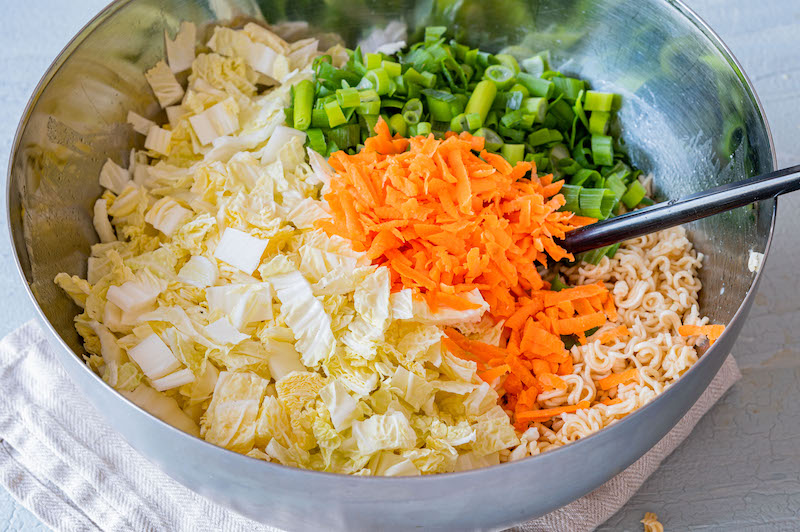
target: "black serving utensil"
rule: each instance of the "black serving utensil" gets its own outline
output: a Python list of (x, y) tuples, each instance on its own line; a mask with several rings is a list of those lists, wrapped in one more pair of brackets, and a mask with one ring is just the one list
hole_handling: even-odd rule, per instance
[(558, 243), (570, 253), (579, 253), (599, 248), (710, 216), (800, 189), (800, 165), (798, 165), (732, 183), (723, 185), (679, 199), (670, 200), (637, 210), (603, 221), (579, 228), (567, 234), (565, 238)]

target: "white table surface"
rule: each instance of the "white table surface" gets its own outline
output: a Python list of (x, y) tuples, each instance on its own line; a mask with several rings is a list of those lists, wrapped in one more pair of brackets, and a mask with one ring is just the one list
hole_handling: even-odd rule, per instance
[[(677, 451), (670, 456), (627, 505), (600, 530), (642, 530), (639, 521), (647, 510), (658, 513), (667, 530), (734, 530), (765, 531), (800, 530), (800, 388), (800, 267), (800, 238), (793, 217), (800, 207), (800, 192), (781, 200), (775, 238), (755, 305), (733, 352), (743, 371), (744, 378), (714, 407)], [(781, 167), (800, 163), (800, 1), (796, 0), (690, 0), (686, 1), (720, 34), (747, 71), (767, 111)], [(0, 162), (6, 162), (19, 116), (40, 77), (64, 45), (108, 0), (5, 0), (0, 33)], [(14, 268), (3, 215), (0, 224), (0, 291), (6, 302), (0, 306), (0, 337), (35, 316), (21, 289)], [(0, 532), (34, 532), (48, 529), (0, 489)]]

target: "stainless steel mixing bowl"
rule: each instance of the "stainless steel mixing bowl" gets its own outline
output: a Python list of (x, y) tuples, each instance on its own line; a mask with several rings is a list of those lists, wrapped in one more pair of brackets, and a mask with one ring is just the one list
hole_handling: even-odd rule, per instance
[[(78, 310), (51, 282), (58, 271), (85, 275), (88, 247), (97, 240), (91, 224), (91, 205), (100, 192), (96, 177), (107, 156), (122, 163), (136, 140), (125, 120), (127, 109), (164, 121), (142, 74), (163, 56), (163, 30), (174, 32), (182, 19), (206, 26), (214, 21), (261, 17), (255, 0), (129, 0), (113, 2), (66, 47), (36, 89), (18, 130), (8, 178), (9, 223), (20, 271), (53, 341), (61, 363), (87, 397), (132, 446), (186, 486), (259, 521), (289, 529), (489, 529), (507, 526), (545, 513), (591, 491), (638, 459), (671, 429), (703, 392), (733, 345), (749, 309), (759, 276), (747, 269), (748, 251), (767, 252), (775, 215), (774, 200), (694, 223), (689, 227), (697, 248), (704, 253), (702, 310), (716, 322), (729, 324), (724, 335), (677, 384), (644, 408), (608, 428), (578, 442), (527, 460), (475, 471), (420, 478), (359, 478), (305, 471), (251, 459), (211, 445), (164, 424), (127, 401), (93, 374), (79, 358), (82, 349), (71, 320)], [(622, 135), (635, 163), (655, 176), (659, 196), (669, 199), (774, 169), (775, 161), (768, 126), (752, 87), (728, 50), (701, 20), (677, 0), (436, 0), (379, 2), (375, 0), (274, 0), (261, 6), (268, 21), (307, 20), (310, 32), (337, 34), (351, 45), (371, 28), (395, 20), (406, 21), (412, 30), (433, 22), (452, 26), (461, 40), (495, 51), (510, 44), (529, 50), (549, 49), (562, 70), (590, 79), (595, 87), (623, 93)]]

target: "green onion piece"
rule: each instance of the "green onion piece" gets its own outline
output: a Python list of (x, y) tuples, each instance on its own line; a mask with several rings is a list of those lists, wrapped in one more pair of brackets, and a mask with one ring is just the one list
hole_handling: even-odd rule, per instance
[(502, 156), (513, 166), (523, 159), (525, 151), (525, 147), (524, 144), (503, 144), (500, 151)]
[(528, 135), (527, 140), (530, 145), (534, 147), (543, 145), (548, 144), (551, 140), (551, 130), (547, 129), (540, 129), (535, 131)]
[(569, 175), (573, 175), (581, 170), (581, 166), (573, 159), (569, 157), (565, 157), (558, 160), (557, 167), (563, 174)]
[(347, 88), (345, 89), (338, 89), (336, 92), (336, 99), (341, 108), (349, 108), (359, 106), (361, 102), (361, 95), (356, 88)]
[(426, 98), (431, 118), (436, 121), (450, 122), (454, 116), (453, 105), (456, 101), (455, 96), (448, 92), (431, 89), (426, 89), (422, 91)]
[(486, 52), (478, 51), (477, 56), (477, 65), (483, 68), (487, 68), (491, 63), (493, 58), (492, 54)]
[(388, 98), (381, 100), (381, 108), (385, 108), (402, 109), (405, 103), (404, 101), (397, 99)]
[(566, 203), (560, 210), (565, 211), (569, 211), (577, 214), (581, 214), (580, 203), (579, 203), (582, 187), (569, 184), (566, 184), (561, 187), (560, 193), (564, 196)]
[(289, 107), (284, 109), (284, 117), (287, 124), (293, 124), (293, 115), (294, 111), (293, 107)]
[(447, 29), (445, 26), (429, 26), (425, 28), (424, 37), (424, 41), (426, 44), (430, 44), (434, 43), (440, 39), (445, 33)]
[(606, 256), (610, 257), (608, 258), (613, 258), (616, 253), (621, 245), (621, 243), (617, 243), (606, 247), (607, 249)]
[(308, 146), (315, 151), (321, 154), (325, 154), (327, 147), (325, 136), (320, 128), (310, 128), (306, 131), (308, 143)]
[(472, 49), (465, 52), (464, 62), (470, 66), (474, 67), (478, 65), (478, 49)]
[(522, 102), (521, 109), (530, 114), (533, 114), (535, 121), (540, 123), (544, 121), (548, 107), (546, 98), (536, 97), (531, 98), (527, 98)]
[(644, 197), (639, 203), (640, 205), (647, 206), (651, 206), (655, 204), (656, 202), (652, 199), (648, 197)]
[(588, 129), (589, 127), (589, 121), (583, 107), (584, 91), (581, 91), (573, 106), (573, 110), (578, 118), (584, 126)]
[(620, 244), (616, 244), (603, 247), (580, 254), (576, 259), (587, 263), (596, 265), (599, 264), (603, 257), (607, 256), (612, 257), (619, 248)]
[(402, 115), (400, 114), (396, 114), (391, 116), (389, 121), (389, 125), (394, 133), (397, 133), (404, 137), (406, 136), (407, 130), (407, 124)]
[(330, 125), (327, 113), (324, 108), (316, 108), (312, 110), (312, 114), (311, 127), (318, 128), (329, 128)]
[(608, 124), (611, 116), (610, 112), (600, 111), (594, 111), (590, 114), (588, 131), (593, 135), (606, 135), (608, 128)]
[(346, 124), (329, 130), (327, 133), (329, 142), (335, 143), (339, 149), (346, 149), (358, 145), (360, 141), (360, 134), (361, 130), (359, 124)]
[(515, 57), (509, 54), (498, 54), (494, 57), (500, 64), (510, 68), (513, 72), (515, 74), (520, 72), (520, 67)]
[(484, 125), (488, 127), (496, 127), (499, 123), (498, 117), (496, 112), (494, 111), (490, 111), (487, 116), (486, 120), (484, 121)]
[(592, 183), (597, 183), (602, 179), (600, 174), (594, 170), (583, 168), (575, 173), (570, 180), (570, 184), (573, 185), (591, 187)]
[(409, 99), (403, 106), (401, 111), (405, 120), (409, 124), (417, 124), (421, 119), (423, 111), (423, 106), (421, 100), (414, 98), (416, 99)]
[(463, 62), (465, 59), (466, 54), (469, 50), (469, 47), (465, 45), (459, 43), (452, 39), (449, 43), (453, 51), (454, 55), (456, 59)]
[(475, 136), (483, 137), (485, 139), (484, 144), (486, 150), (492, 152), (496, 152), (502, 147), (504, 143), (501, 137), (493, 130), (483, 126), (474, 133)]
[(377, 93), (379, 95), (385, 95), (389, 93), (391, 81), (389, 76), (385, 69), (381, 68), (377, 68), (366, 73), (365, 79), (371, 83), (372, 87)]
[(580, 193), (579, 202), (580, 210), (583, 215), (599, 219), (606, 219), (601, 208), (606, 189), (593, 189), (583, 188)]
[[(335, 127), (345, 123), (347, 121), (339, 105), (335, 100), (325, 104), (325, 112), (327, 116), (330, 127)], [(339, 145), (340, 149), (343, 146)]]
[(362, 128), (366, 133), (367, 138), (368, 137), (373, 135), (380, 115), (376, 113), (374, 114), (363, 114), (359, 115), (359, 122)]
[(608, 112), (612, 110), (614, 103), (615, 94), (611, 93), (601, 92), (589, 90), (586, 93), (584, 109), (588, 111), (599, 111)]
[(518, 129), (508, 128), (499, 123), (497, 130), (500, 135), (512, 143), (523, 143), (525, 136), (525, 132)]
[(550, 290), (557, 292), (569, 287), (567, 286), (569, 285), (564, 284), (561, 279), (560, 275), (557, 274), (551, 284)]
[(517, 83), (525, 87), (532, 97), (533, 96), (548, 98), (552, 97), (555, 87), (552, 81), (546, 80), (527, 73), (519, 73), (516, 77)]
[(549, 108), (550, 112), (561, 127), (565, 131), (569, 130), (572, 126), (573, 121), (575, 117), (575, 114), (572, 108), (567, 102), (561, 99), (550, 104)]
[(593, 160), (596, 165), (609, 166), (613, 164), (613, 140), (610, 136), (600, 135), (592, 135), (591, 142)]
[(515, 129), (529, 129), (532, 127), (535, 117), (533, 113), (529, 113), (522, 109), (514, 111), (505, 114), (500, 120), (500, 124), (506, 128)]
[(519, 109), (522, 105), (524, 97), (524, 93), (520, 91), (511, 91), (504, 94), (497, 94), (496, 102), (501, 100), (501, 96), (505, 96), (505, 103), (504, 107), (506, 110), (513, 111)]
[(367, 53), (365, 58), (366, 60), (365, 65), (368, 70), (373, 70), (381, 67), (382, 57), (380, 53)]
[(630, 209), (634, 208), (641, 203), (642, 203), (646, 195), (646, 190), (639, 180), (634, 180), (628, 187), (626, 193), (621, 197), (621, 201)]
[(537, 172), (541, 175), (543, 175), (548, 172), (551, 166), (549, 158), (546, 152), (540, 152), (538, 153), (534, 153), (531, 159), (535, 164)]
[(611, 190), (614, 195), (616, 200), (618, 201), (626, 194), (627, 188), (625, 184), (619, 177), (615, 175), (611, 175), (605, 179), (605, 187), (610, 190)]
[(603, 215), (603, 219), (609, 218), (614, 210), (615, 210), (619, 203), (619, 201), (611, 190), (605, 187), (605, 193), (601, 205), (601, 211)]
[(480, 117), (477, 113), (461, 113), (452, 119), (449, 128), (457, 133), (464, 131), (473, 131), (480, 128), (482, 124)]
[(575, 102), (582, 91), (585, 90), (585, 81), (568, 77), (554, 77), (552, 80), (557, 90), (564, 94), (564, 99), (570, 102)]
[(402, 68), (400, 63), (395, 62), (391, 61), (383, 60), (381, 64), (382, 68), (387, 72), (389, 76), (394, 77), (401, 76), (402, 72)]
[(519, 83), (515, 83), (509, 90), (510, 93), (517, 92), (523, 93), (522, 94), (524, 99), (530, 96), (530, 93), (527, 88), (523, 85)]
[(436, 78), (435, 74), (428, 72), (420, 73), (412, 67), (407, 70), (403, 75), (404, 78), (407, 83), (414, 83), (427, 88), (432, 88), (436, 82)]
[(545, 51), (523, 60), (521, 66), (527, 72), (535, 76), (541, 76), (546, 71), (550, 69), (549, 62), (550, 56), (549, 51)]
[(310, 127), (312, 119), (312, 111), (314, 99), (314, 84), (309, 80), (303, 80), (294, 87), (293, 110), (293, 124), (295, 129), (302, 130), (306, 130)]
[(489, 66), (484, 73), (483, 79), (492, 81), (498, 90), (504, 90), (514, 84), (514, 78), (515, 72), (510, 68), (504, 65), (499, 64)]
[(417, 131), (417, 135), (428, 136), (432, 131), (430, 122), (419, 122), (416, 126)]
[(466, 105), (465, 113), (476, 113), (480, 116), (481, 122), (485, 122), (490, 109), (497, 93), (497, 87), (492, 81), (484, 80), (477, 84)]

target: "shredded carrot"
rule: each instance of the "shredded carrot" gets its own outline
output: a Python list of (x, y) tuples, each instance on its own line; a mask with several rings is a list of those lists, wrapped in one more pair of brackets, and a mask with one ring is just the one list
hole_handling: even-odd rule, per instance
[[(554, 293), (536, 268), (561, 259), (575, 258), (557, 243), (570, 231), (597, 221), (560, 210), (565, 204), (560, 181), (554, 181), (552, 175), (539, 176), (533, 163), (521, 161), (512, 166), (502, 156), (484, 151), (484, 139), (467, 133), (449, 133), (442, 139), (419, 136), (406, 139), (392, 133), (383, 119), (379, 119), (374, 136), (367, 139), (361, 152), (351, 156), (340, 150), (328, 159), (335, 172), (326, 197), (333, 217), (319, 222), (317, 226), (330, 236), (336, 235), (351, 240), (356, 251), (364, 251), (373, 264), (389, 267), (392, 292), (411, 287), (417, 299), (425, 302), (433, 313), (442, 308), (464, 311), (480, 309), (482, 305), (466, 295), (477, 289), (489, 307), (489, 315), (496, 321), (504, 320), (504, 332), (499, 346), (473, 340), (453, 329), (447, 329), (441, 345), (455, 356), (477, 363), (481, 379), (493, 383), (502, 375), (501, 398), (513, 412), (536, 412), (531, 420), (553, 417), (544, 410), (534, 410), (536, 397), (545, 389), (566, 389), (566, 382), (558, 376), (569, 375), (575, 367), (560, 335), (574, 335), (584, 344), (586, 331), (617, 319), (613, 299), (602, 283), (567, 288)], [(516, 417), (515, 426), (525, 425), (524, 417)]]
[(639, 373), (638, 368), (631, 368), (629, 369), (617, 374), (612, 374), (604, 378), (597, 381), (598, 387), (602, 390), (609, 390), (621, 384), (624, 384), (634, 379), (638, 379)]
[(706, 336), (712, 344), (720, 337), (724, 330), (725, 326), (723, 325), (708, 325), (704, 326), (688, 325), (683, 325), (679, 327), (678, 331), (680, 335), (685, 337), (699, 335)]
[(608, 343), (620, 337), (630, 335), (630, 333), (626, 326), (623, 325), (611, 330), (605, 332), (598, 338), (602, 344)]
[(606, 405), (606, 406), (610, 406), (621, 403), (622, 402), (620, 398), (608, 398), (603, 400), (599, 403)]
[(516, 415), (516, 419), (520, 422), (539, 422), (548, 420), (553, 417), (566, 413), (572, 413), (582, 409), (586, 409), (590, 407), (589, 401), (581, 401), (578, 404), (546, 409), (534, 410), (523, 412)]

